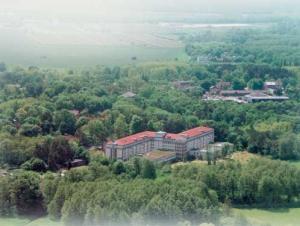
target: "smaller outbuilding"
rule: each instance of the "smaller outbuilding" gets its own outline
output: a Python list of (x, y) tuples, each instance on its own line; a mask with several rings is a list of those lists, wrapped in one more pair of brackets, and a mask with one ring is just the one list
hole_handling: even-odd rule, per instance
[(199, 149), (191, 150), (189, 154), (197, 159), (206, 160), (211, 159), (216, 159), (224, 157), (233, 152), (234, 148), (234, 146), (232, 143), (226, 142), (217, 142), (215, 143), (209, 144), (207, 148), (205, 149)]
[(267, 90), (271, 89), (274, 90), (278, 90), (282, 89), (282, 82), (280, 81), (266, 81), (264, 84), (264, 89)]
[(82, 166), (85, 166), (87, 163), (85, 160), (81, 159), (76, 159), (72, 161), (70, 165), (72, 169), (73, 168), (80, 167)]

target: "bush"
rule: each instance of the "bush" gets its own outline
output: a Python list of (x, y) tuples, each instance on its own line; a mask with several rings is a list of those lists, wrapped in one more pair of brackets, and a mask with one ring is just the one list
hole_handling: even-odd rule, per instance
[(37, 158), (33, 158), (28, 161), (27, 161), (23, 164), (22, 164), (21, 168), (25, 170), (32, 171), (42, 172), (46, 172), (47, 168), (47, 166), (43, 160)]
[(27, 124), (22, 125), (20, 132), (20, 134), (25, 136), (32, 137), (39, 135), (41, 133), (41, 129), (40, 127), (36, 125), (29, 124), (25, 123)]

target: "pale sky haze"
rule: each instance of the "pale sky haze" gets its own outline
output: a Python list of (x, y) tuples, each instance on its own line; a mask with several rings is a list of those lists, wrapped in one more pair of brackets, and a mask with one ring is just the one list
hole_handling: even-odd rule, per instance
[(296, 10), (300, 9), (300, 0), (1, 0), (1, 8), (3, 9), (27, 11), (64, 12), (91, 12), (95, 13), (103, 11), (109, 12), (118, 11), (129, 10), (164, 11), (174, 10), (177, 11), (187, 11), (194, 10), (192, 11), (210, 12), (231, 11), (243, 12), (256, 11), (270, 11), (275, 10), (279, 11), (284, 10)]

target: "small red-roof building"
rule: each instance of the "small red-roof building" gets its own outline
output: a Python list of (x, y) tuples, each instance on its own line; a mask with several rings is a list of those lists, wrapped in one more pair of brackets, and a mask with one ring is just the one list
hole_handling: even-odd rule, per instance
[(206, 127), (198, 127), (183, 132), (178, 134), (162, 132), (163, 131), (158, 132), (146, 131), (139, 133), (126, 137), (113, 141), (107, 142), (105, 149), (106, 156), (111, 159), (126, 160), (134, 156), (140, 156), (152, 151), (157, 150), (168, 151), (175, 152), (178, 159), (184, 159), (188, 155), (191, 150), (196, 150), (206, 148), (210, 143), (214, 142), (214, 129)]

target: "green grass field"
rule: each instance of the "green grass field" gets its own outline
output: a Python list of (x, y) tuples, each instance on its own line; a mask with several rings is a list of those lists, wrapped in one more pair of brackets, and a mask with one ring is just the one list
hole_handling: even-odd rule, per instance
[[(22, 53), (10, 54), (3, 54), (8, 52), (0, 48), (0, 62), (4, 61), (7, 64), (28, 66), (33, 65), (48, 68), (50, 67), (57, 68), (73, 67), (78, 68), (89, 66), (100, 65), (106, 65), (111, 66), (133, 64), (158, 61), (157, 62), (174, 60), (176, 58), (181, 61), (185, 61), (189, 58), (185, 53), (183, 47), (173, 47), (175, 48), (163, 47), (160, 48), (156, 47), (132, 46), (106, 46), (102, 47), (94, 46), (77, 46), (73, 47), (65, 46), (61, 47), (53, 46), (51, 50), (46, 49), (38, 53), (34, 52), (28, 46)], [(131, 60), (134, 56), (137, 60)]]
[(261, 225), (282, 226), (299, 226), (300, 224), (300, 208), (285, 208), (283, 209), (272, 209), (268, 210), (260, 209), (234, 209), (234, 213), (238, 215), (242, 215), (246, 217), (251, 223)]
[(27, 219), (23, 219), (7, 218), (0, 218), (0, 225), (3, 226), (24, 226), (30, 222), (31, 221)]
[(0, 225), (3, 226), (63, 226), (63, 223), (59, 222), (52, 221), (48, 218), (42, 218), (32, 221), (28, 219), (10, 218), (0, 218)]

